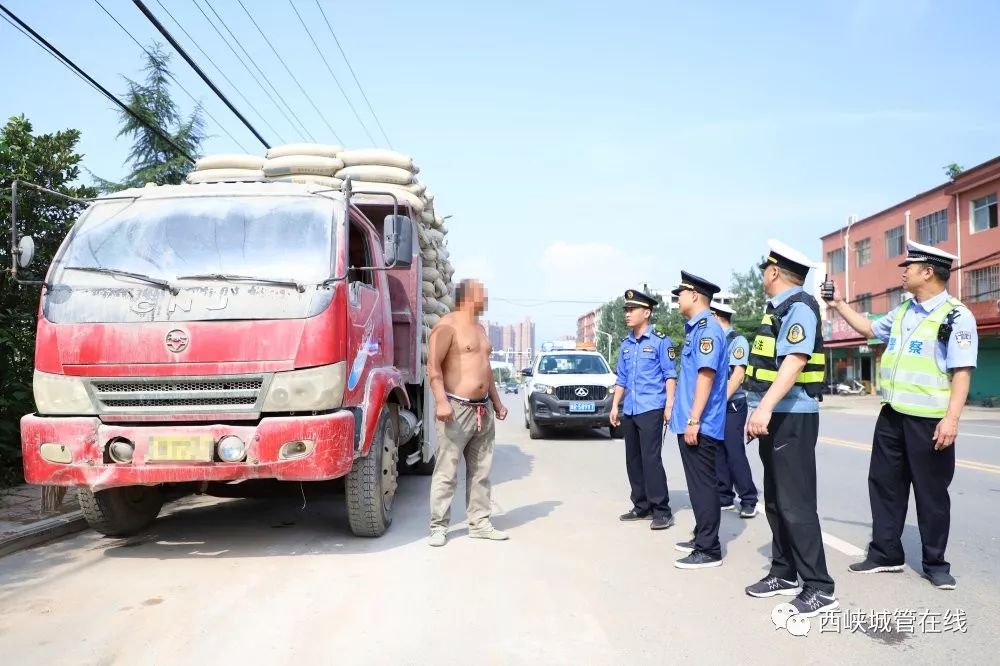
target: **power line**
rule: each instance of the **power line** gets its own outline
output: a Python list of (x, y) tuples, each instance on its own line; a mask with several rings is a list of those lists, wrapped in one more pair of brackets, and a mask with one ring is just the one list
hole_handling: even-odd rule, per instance
[(219, 37), (240, 63), (278, 110), (299, 134), (303, 136), (301, 132), (295, 125), (284, 109), (280, 106), (271, 93), (261, 82), (257, 76), (240, 56), (212, 20), (205, 12), (196, 0), (192, 0), (192, 2)]
[(323, 9), (318, 0), (315, 0), (318, 7), (335, 42), (351, 73), (353, 78), (359, 89), (369, 109), (389, 147), (394, 148), (385, 131), (355, 72), (332, 27)]
[(341, 145), (344, 141), (339, 137), (324, 115), (320, 110), (290, 69), (251, 14), (242, 0), (238, 0), (240, 5), (264, 40), (281, 63), (286, 71), (323, 121), (331, 132), (333, 136)]
[(326, 58), (301, 15), (291, 0), (289, 0), (289, 4), (294, 12), (327, 69), (355, 117), (374, 146), (376, 141), (367, 128), (361, 118)]
[[(167, 40), (189, 65), (210, 88), (265, 147), (269, 148), (271, 146), (256, 129), (211, 80), (163, 25), (141, 0), (133, 0), (133, 2), (147, 18)], [(169, 11), (157, 0), (158, 4), (170, 15)], [(242, 94), (237, 87), (237, 91), (242, 97)], [(183, 32), (183, 27), (178, 24)], [(173, 22), (177, 23), (176, 18)], [(266, 118), (263, 122), (267, 123)]]
[(368, 110), (372, 112), (372, 118), (374, 118), (379, 130), (389, 147), (392, 148), (392, 142), (386, 134), (382, 123), (368, 99), (368, 95), (365, 94), (365, 89), (361, 87), (361, 81), (358, 80), (358, 75), (354, 73), (354, 69), (351, 65), (351, 61), (347, 59), (347, 55), (344, 50), (340, 45), (340, 41), (337, 37), (337, 33), (333, 32), (333, 27), (327, 17), (322, 5), (316, 0), (316, 5), (319, 9), (319, 13), (323, 15), (323, 19), (326, 23), (326, 27), (330, 29), (330, 33), (333, 37), (333, 41), (337, 45), (337, 49), (344, 58), (344, 62), (347, 63), (347, 69), (351, 70), (351, 76), (354, 77), (354, 82), (357, 84), (363, 98), (368, 106)]
[[(245, 152), (249, 152), (227, 129), (223, 124), (214, 117), (208, 109), (204, 107), (198, 99), (184, 87), (182, 83), (168, 70), (167, 75), (180, 89), (188, 95), (191, 99), (237, 146)], [(154, 58), (153, 54), (130, 33), (116, 17), (109, 12), (99, 0), (93, 0), (108, 16), (151, 58)]]
[(143, 118), (96, 81), (60, 51), (3, 5), (0, 3), (0, 11), (4, 12), (6, 20), (32, 39), (39, 46), (116, 105), (135, 120), (148, 128), (175, 150), (177, 154), (182, 156), (193, 164), (195, 160), (168, 135), (161, 129)]
[(257, 63), (240, 41), (228, 26), (225, 21), (215, 9), (210, 0), (205, 0), (206, 4), (224, 28), (260, 75), (298, 124), (296, 129), (302, 137), (303, 134), (315, 143), (316, 140), (302, 121), (285, 99), (273, 84), (268, 76)]

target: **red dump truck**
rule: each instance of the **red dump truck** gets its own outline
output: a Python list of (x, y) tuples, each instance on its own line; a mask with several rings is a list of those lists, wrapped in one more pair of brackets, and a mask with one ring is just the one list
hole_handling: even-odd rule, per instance
[[(316, 185), (262, 181), (150, 187), (129, 190), (89, 202), (52, 261), (43, 284), (37, 329), (34, 388), (37, 413), (22, 418), (21, 431), (25, 478), (29, 483), (78, 487), (81, 508), (90, 525), (106, 535), (128, 535), (155, 520), (165, 499), (176, 490), (238, 496), (240, 482), (259, 479), (306, 482), (344, 478), (349, 525), (356, 536), (381, 536), (390, 525), (399, 472), (430, 473), (434, 463), (433, 416), (421, 353), (421, 265), (413, 214), (401, 200), (387, 194), (331, 189)], [(16, 219), (11, 233), (16, 270), (30, 263), (34, 243), (17, 231)]]

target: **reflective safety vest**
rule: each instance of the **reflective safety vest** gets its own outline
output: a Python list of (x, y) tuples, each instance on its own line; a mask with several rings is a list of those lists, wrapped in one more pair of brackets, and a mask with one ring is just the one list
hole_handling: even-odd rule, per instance
[(788, 298), (775, 309), (769, 302), (757, 334), (751, 346), (746, 374), (743, 386), (748, 391), (761, 394), (765, 393), (777, 377), (779, 365), (776, 352), (777, 339), (780, 333), (783, 318), (795, 303), (805, 303), (816, 314), (816, 327), (814, 348), (796, 382), (796, 386), (801, 386), (811, 398), (821, 395), (825, 374), (825, 358), (823, 352), (822, 324), (817, 301), (810, 295), (804, 292), (800, 292)]
[(902, 333), (902, 322), (913, 301), (907, 301), (897, 312), (891, 327), (889, 340), (882, 356), (880, 373), (882, 402), (889, 404), (896, 412), (919, 417), (940, 418), (946, 414), (951, 394), (951, 384), (949, 372), (940, 370), (935, 356), (939, 330), (951, 311), (962, 303), (954, 298), (949, 298), (920, 322), (907, 338)]

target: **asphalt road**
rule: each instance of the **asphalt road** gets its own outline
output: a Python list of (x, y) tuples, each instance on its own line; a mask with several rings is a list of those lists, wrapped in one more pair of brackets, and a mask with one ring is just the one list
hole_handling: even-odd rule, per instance
[[(1000, 419), (966, 419), (957, 449), (961, 461), (953, 486), (953, 523), (949, 557), (960, 586), (953, 592), (937, 591), (919, 576), (919, 541), (912, 507), (905, 535), (909, 567), (905, 573), (858, 577), (845, 570), (866, 545), (870, 528), (866, 474), (873, 413), (855, 409), (826, 409), (819, 449), (820, 513), (828, 544), (827, 555), (842, 605), (841, 628), (814, 620), (805, 638), (774, 628), (770, 613), (778, 601), (750, 599), (742, 590), (766, 571), (770, 534), (763, 515), (749, 521), (725, 512), (721, 532), (726, 560), (721, 568), (698, 571), (675, 570), (673, 543), (687, 538), (693, 523), (677, 448), (666, 445), (664, 457), (678, 526), (664, 532), (651, 532), (645, 523), (620, 524), (615, 516), (629, 508), (622, 442), (609, 440), (605, 431), (566, 434), (544, 442), (528, 440), (516, 395), (506, 397), (513, 414), (499, 427), (494, 472), (495, 524), (512, 535), (507, 543), (467, 539), (462, 498), (457, 498), (448, 546), (436, 550), (426, 546), (428, 478), (403, 477), (391, 532), (379, 540), (356, 539), (347, 531), (343, 496), (312, 486), (302, 495), (270, 500), (198, 500), (167, 512), (146, 534), (126, 540), (102, 538), (92, 532), (0, 559), (0, 653), (8, 664), (312, 664), (665, 664), (685, 660), (766, 663), (801, 659), (809, 663), (993, 662), (1000, 643), (1000, 569), (995, 564), (1000, 534)], [(912, 630), (860, 631), (854, 619), (873, 611), (912, 613), (919, 619)], [(756, 479), (760, 481), (760, 462), (752, 455)]]

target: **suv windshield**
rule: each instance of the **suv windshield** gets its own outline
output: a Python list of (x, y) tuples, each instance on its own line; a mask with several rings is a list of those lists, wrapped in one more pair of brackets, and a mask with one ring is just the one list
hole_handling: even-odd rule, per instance
[(538, 367), (538, 374), (543, 375), (572, 374), (610, 374), (610, 370), (604, 358), (598, 355), (586, 354), (561, 354), (557, 355), (546, 355), (540, 359)]
[(315, 284), (331, 276), (334, 232), (334, 207), (332, 201), (304, 196), (206, 196), (179, 198), (98, 202), (86, 213), (74, 231), (65, 250), (55, 266), (51, 281), (79, 288), (125, 286), (130, 280), (124, 272), (165, 281), (184, 289), (194, 282), (176, 282), (180, 276), (228, 275)]

